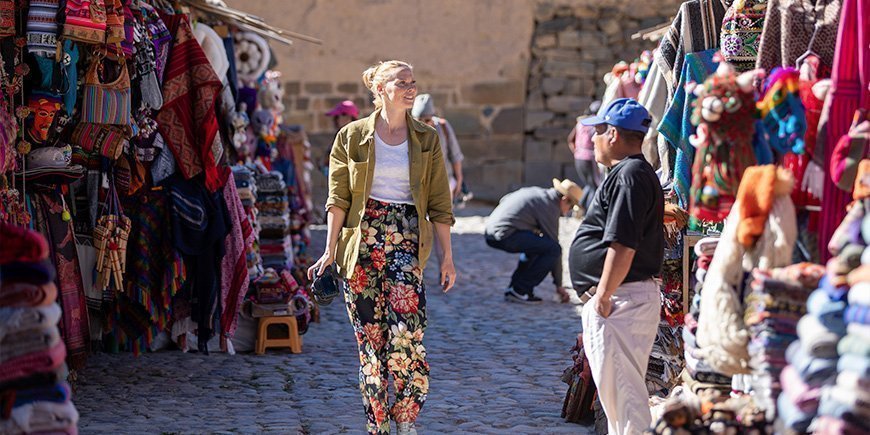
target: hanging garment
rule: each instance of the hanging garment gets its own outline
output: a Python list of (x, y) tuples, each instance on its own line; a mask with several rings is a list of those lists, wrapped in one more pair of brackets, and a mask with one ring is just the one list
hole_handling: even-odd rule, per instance
[(688, 139), (695, 133), (695, 127), (691, 121), (691, 117), (697, 97), (686, 89), (687, 84), (692, 83), (696, 84), (703, 83), (712, 72), (716, 70), (718, 62), (714, 61), (715, 49), (701, 52), (686, 54), (682, 73), (671, 104), (658, 127), (659, 132), (676, 151), (674, 174), (674, 191), (678, 197), (679, 205), (684, 208), (689, 208), (690, 187), (692, 183), (692, 164), (695, 158), (695, 149)]
[(2, 38), (15, 35), (16, 31), (15, 20), (16, 22), (15, 14), (16, 10), (15, 5), (16, 0), (0, 0), (0, 38)]
[(57, 43), (57, 32), (58, 26), (56, 18), (59, 7), (59, 0), (31, 0), (29, 3), (27, 21), (27, 44), (28, 52), (35, 55), (45, 57), (54, 57)]
[(171, 50), (163, 84), (163, 105), (155, 119), (158, 123), (160, 132), (169, 148), (173, 153), (181, 174), (188, 179), (204, 172), (206, 186), (210, 192), (216, 192), (226, 181), (221, 179), (217, 167), (223, 148), (219, 138), (216, 111), (217, 98), (222, 86), (206, 56), (194, 37), (187, 15), (167, 15), (162, 18), (175, 36)]
[[(836, 53), (832, 73), (832, 85), (825, 107), (820, 127), (815, 160), (823, 168), (828, 168), (836, 144), (840, 137), (847, 133), (856, 110), (861, 108), (870, 110), (870, 0), (844, 0), (840, 21)], [(829, 173), (825, 175), (822, 208), (825, 212), (820, 215), (819, 242), (820, 255), (823, 265), (830, 257), (830, 253), (825, 248), (833, 232), (846, 214), (846, 206), (851, 200), (850, 194), (839, 189), (831, 178)]]
[(221, 261), (221, 306), (223, 310), (221, 317), (221, 333), (230, 339), (234, 334), (237, 326), (239, 310), (249, 287), (249, 277), (246, 258), (247, 251), (254, 241), (254, 233), (238, 195), (234, 177), (231, 173), (224, 188), (223, 195), (228, 207), (231, 226), (231, 230), (224, 243), (225, 254)]
[(721, 35), (721, 46), (725, 60), (733, 65), (737, 71), (744, 72), (753, 69), (757, 61), (761, 35), (764, 24), (765, 15), (767, 7), (767, 0), (734, 0), (726, 12), (723, 21)]
[(83, 368), (87, 357), (89, 338), (89, 328), (85, 296), (75, 243), (72, 221), (64, 221), (63, 216), (65, 206), (58, 192), (50, 189), (50, 191), (28, 191), (28, 204), (33, 221), (34, 228), (45, 236), (52, 251), (50, 257), (57, 271), (56, 284), (59, 291), (58, 300), (63, 310), (63, 317), (60, 327), (66, 346), (68, 363), (71, 369)]
[(769, 71), (776, 67), (795, 67), (797, 59), (810, 50), (818, 54), (823, 68), (822, 78), (827, 77), (824, 71), (828, 71), (833, 65), (839, 19), (842, 6), (841, 0), (769, 0), (760, 43), (756, 68), (762, 68)]
[(686, 54), (715, 48), (719, 48), (719, 36), (725, 14), (725, 6), (721, 0), (689, 0), (682, 4), (674, 21), (660, 43), (659, 48), (660, 55), (655, 59), (667, 83), (668, 89), (668, 100), (672, 99), (680, 79)]
[(170, 193), (170, 212), (174, 247), (184, 256), (185, 266), (188, 272), (189, 303), (191, 311), (191, 320), (197, 324), (199, 351), (207, 352), (206, 344), (213, 330), (213, 321), (221, 285), (219, 276), (214, 273), (220, 266), (224, 253), (225, 238), (230, 231), (228, 211), (222, 192), (210, 193), (195, 180), (185, 180), (177, 174), (164, 181)]

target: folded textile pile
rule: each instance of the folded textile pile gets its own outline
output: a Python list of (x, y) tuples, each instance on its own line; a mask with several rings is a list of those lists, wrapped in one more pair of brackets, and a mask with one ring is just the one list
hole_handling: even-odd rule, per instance
[(237, 165), (232, 167), (233, 175), (236, 185), (236, 189), (246, 214), (248, 221), (251, 225), (254, 237), (254, 240), (251, 246), (247, 248), (246, 259), (249, 275), (252, 279), (260, 276), (263, 272), (262, 261), (259, 251), (259, 238), (260, 228), (258, 218), (258, 211), (256, 207), (257, 195), (257, 186), (253, 170), (247, 166)]
[(745, 310), (744, 321), (750, 332), (749, 352), (751, 356), (750, 363), (753, 373), (748, 385), (753, 391), (756, 404), (761, 408), (767, 410), (771, 421), (775, 413), (777, 399), (781, 392), (781, 373), (786, 364), (786, 350), (798, 337), (798, 322), (806, 311), (806, 303), (808, 296), (824, 273), (824, 267), (807, 263), (802, 263), (770, 271), (754, 270), (749, 292), (744, 299)]
[(272, 268), (279, 271), (293, 267), (293, 259), (292, 242), (289, 235), (290, 227), (290, 219), (287, 189), (282, 173), (275, 171), (256, 175), (258, 221), (260, 229), (259, 234), (259, 251), (262, 262), (264, 268)]
[(4, 243), (0, 257), (0, 434), (19, 434), (41, 432), (77, 434), (78, 413), (71, 401), (70, 387), (65, 381), (68, 372), (65, 364), (66, 350), (58, 328), (62, 312), (57, 302), (58, 292), (54, 282), (54, 270), (48, 258), (49, 250), (45, 239), (35, 232), (0, 222), (0, 239)]
[(781, 373), (782, 394), (777, 402), (780, 418), (788, 429), (797, 432), (813, 431), (820, 434), (867, 433), (870, 429), (870, 340), (870, 327), (867, 323), (867, 312), (870, 304), (870, 251), (865, 248), (870, 242), (870, 217), (866, 212), (870, 202), (865, 200), (854, 204), (832, 238), (828, 249), (835, 257), (830, 260), (816, 290), (810, 294), (806, 304), (807, 314), (796, 324), (800, 341), (791, 344), (786, 354), (789, 365)]
[(682, 326), (673, 326), (664, 318), (659, 325), (657, 335), (654, 342), (648, 365), (646, 376), (646, 382), (649, 394), (652, 396), (667, 397), (676, 384), (680, 382), (680, 374), (684, 368), (682, 338)]

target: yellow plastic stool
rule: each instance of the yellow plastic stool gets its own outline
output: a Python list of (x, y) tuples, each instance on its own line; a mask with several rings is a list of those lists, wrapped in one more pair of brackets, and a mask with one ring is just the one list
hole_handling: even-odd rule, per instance
[[(299, 334), (295, 316), (272, 316), (259, 318), (258, 334), (255, 353), (258, 355), (264, 354), (267, 348), (284, 347), (289, 347), (292, 353), (302, 353), (302, 338)], [(289, 337), (283, 338), (269, 338), (268, 331), (270, 325), (275, 325), (280, 324), (286, 325), (289, 331)]]

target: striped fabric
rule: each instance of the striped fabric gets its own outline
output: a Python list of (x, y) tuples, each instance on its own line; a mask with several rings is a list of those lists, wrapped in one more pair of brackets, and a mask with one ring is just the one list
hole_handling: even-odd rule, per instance
[(100, 82), (97, 72), (100, 62), (93, 62), (86, 75), (82, 93), (83, 99), (81, 109), (82, 121), (99, 124), (130, 125), (131, 103), (131, 94), (129, 74), (126, 65), (122, 65), (120, 75), (114, 82), (104, 84)]
[[(820, 126), (819, 142), (817, 146), (817, 154), (821, 154), (819, 147), (823, 147), (824, 163), (822, 168), (829, 168), (832, 155), (836, 144), (841, 137), (848, 132), (855, 112), (859, 108), (870, 109), (870, 29), (870, 0), (845, 0), (842, 7), (837, 45), (832, 74), (833, 85), (826, 103), (827, 121), (825, 126)], [(839, 189), (831, 178), (832, 174), (826, 173), (823, 195), (821, 219), (818, 240), (822, 264), (832, 257), (826, 247), (834, 231), (846, 215), (846, 207), (851, 201), (850, 194)]]
[(104, 0), (67, 0), (65, 11), (66, 19), (63, 28), (63, 33), (66, 38), (80, 42), (101, 44), (105, 42), (106, 36), (106, 8)]
[(27, 44), (28, 52), (32, 54), (49, 57), (55, 55), (57, 41), (56, 37), (57, 29), (56, 17), (59, 9), (59, 0), (32, 0), (29, 7), (26, 27), (27, 31)]

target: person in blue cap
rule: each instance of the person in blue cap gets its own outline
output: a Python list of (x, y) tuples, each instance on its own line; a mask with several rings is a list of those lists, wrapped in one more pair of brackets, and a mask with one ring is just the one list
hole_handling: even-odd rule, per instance
[(585, 350), (611, 434), (643, 433), (651, 424), (645, 376), (649, 357), (658, 328), (660, 312), (660, 291), (653, 277), (660, 275), (663, 258), (664, 234), (663, 228), (664, 200), (662, 189), (653, 168), (644, 158), (641, 150), (643, 139), (652, 122), (648, 111), (634, 99), (623, 98), (612, 101), (603, 115), (583, 119), (580, 123), (596, 128), (592, 139), (596, 161), (611, 170), (596, 192), (585, 218), (576, 233), (569, 252), (569, 270), (574, 289), (579, 293), (595, 293), (583, 307), (582, 320)]

